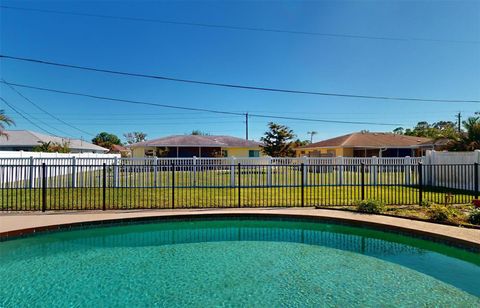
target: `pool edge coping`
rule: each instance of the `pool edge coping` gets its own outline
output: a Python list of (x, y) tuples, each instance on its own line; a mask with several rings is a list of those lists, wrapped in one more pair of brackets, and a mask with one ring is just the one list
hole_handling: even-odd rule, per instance
[[(171, 219), (194, 219), (228, 217), (233, 218), (240, 217), (279, 218), (286, 219), (290, 218), (314, 220), (320, 222), (330, 222), (393, 232), (435, 240), (449, 245), (480, 252), (480, 230), (470, 231), (465, 230), (473, 230), (452, 226), (448, 226), (427, 222), (421, 222), (405, 218), (391, 217), (379, 215), (352, 213), (338, 213), (341, 211), (306, 208), (243, 208), (241, 209), (217, 209), (165, 210), (150, 210), (122, 212), (109, 212), (107, 216), (105, 212), (56, 213), (42, 214), (45, 216), (38, 216), (34, 214), (24, 215), (9, 214), (0, 216), (0, 222), (9, 219), (32, 217), (59, 217), (64, 220), (60, 222), (40, 223), (36, 222), (22, 227), (12, 227), (5, 231), (0, 231), (0, 241), (4, 241), (51, 231), (59, 231), (79, 228), (150, 221), (163, 221)], [(478, 240), (472, 238), (471, 232), (478, 233)], [(79, 215), (87, 217), (78, 220)]]

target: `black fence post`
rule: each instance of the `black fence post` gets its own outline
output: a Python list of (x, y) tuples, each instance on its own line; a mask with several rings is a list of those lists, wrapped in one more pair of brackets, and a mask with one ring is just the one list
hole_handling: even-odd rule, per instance
[(475, 195), (475, 199), (478, 199), (479, 197), (479, 172), (478, 167), (479, 169), (479, 165), (478, 163), (474, 163), (474, 183)]
[(305, 173), (304, 174), (305, 168), (305, 164), (303, 163), (301, 163), (301, 206), (304, 207), (305, 203), (304, 196), (305, 178), (304, 179)]
[(175, 163), (173, 160), (171, 165), (172, 179), (172, 192), (171, 199), (172, 197), (171, 204), (171, 208), (174, 209), (175, 205)]
[(363, 163), (361, 163), (361, 200), (365, 200), (365, 164)]
[(106, 174), (106, 163), (103, 163), (102, 181), (102, 189), (103, 205), (102, 210), (105, 211), (106, 209)]
[(238, 168), (238, 182), (238, 207), (241, 207), (241, 164), (239, 163), (237, 164)]
[(421, 162), (419, 162), (418, 165), (418, 180), (419, 198), (419, 205), (421, 206), (423, 202), (423, 166)]
[(47, 203), (47, 176), (46, 171), (47, 173), (46, 163), (42, 163), (42, 204), (42, 212), (44, 212), (46, 211)]

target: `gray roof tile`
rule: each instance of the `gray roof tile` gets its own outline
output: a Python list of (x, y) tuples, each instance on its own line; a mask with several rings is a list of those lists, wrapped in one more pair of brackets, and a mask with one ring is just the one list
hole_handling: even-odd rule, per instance
[(172, 135), (174, 136), (169, 136), (146, 141), (129, 145), (133, 148), (138, 147), (168, 147), (173, 146), (186, 147), (188, 146), (199, 147), (257, 147), (261, 145), (261, 142), (252, 141), (230, 136), (221, 136), (199, 135)]
[(37, 146), (42, 142), (53, 142), (62, 144), (64, 142), (68, 142), (71, 149), (99, 151), (108, 151), (108, 149), (99, 146), (79, 139), (74, 139), (48, 135), (32, 131), (26, 130), (9, 130), (4, 132), (7, 133), (8, 137), (0, 136), (0, 147), (11, 147), (15, 146), (28, 147), (33, 147)]

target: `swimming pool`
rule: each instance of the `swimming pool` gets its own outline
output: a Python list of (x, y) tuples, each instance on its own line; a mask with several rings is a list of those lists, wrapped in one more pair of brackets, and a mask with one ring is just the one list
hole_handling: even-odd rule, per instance
[(43, 306), (168, 306), (431, 306), (480, 306), (480, 254), (416, 238), (364, 228), (302, 220), (248, 219), (216, 219), (142, 223), (50, 233), (0, 243), (0, 306), (13, 307), (30, 305)]

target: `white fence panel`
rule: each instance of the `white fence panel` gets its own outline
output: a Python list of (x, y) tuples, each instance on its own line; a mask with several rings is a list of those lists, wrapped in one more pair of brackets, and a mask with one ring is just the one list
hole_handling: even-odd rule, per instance
[[(300, 165), (304, 164), (303, 180), (305, 185), (309, 185), (309, 172), (335, 173), (334, 177), (337, 185), (353, 184), (360, 179), (351, 176), (360, 172), (361, 163), (365, 165), (366, 176), (365, 180), (371, 184), (385, 184), (393, 181), (409, 185), (416, 183), (416, 166), (420, 161), (424, 163), (424, 184), (449, 188), (473, 189), (474, 181), (474, 172), (473, 163), (480, 162), (480, 151), (470, 152), (439, 152), (429, 151), (425, 158), (415, 157), (389, 158), (381, 157), (298, 157), (274, 158), (270, 157), (248, 158), (237, 158), (233, 157), (221, 158), (158, 158), (154, 157), (142, 158), (122, 158), (116, 154), (100, 154), (86, 153), (72, 154), (29, 152), (0, 152), (0, 166), (10, 166), (6, 168), (0, 168), (0, 185), (16, 182), (21, 182), (22, 187), (38, 187), (41, 175), (41, 167), (42, 163), (57, 166), (49, 169), (47, 176), (52, 181), (68, 181), (71, 187), (76, 187), (95, 180), (99, 173), (90, 171), (100, 171), (104, 163), (112, 170), (111, 181), (114, 187), (126, 184), (125, 174), (134, 175), (129, 180), (135, 180), (144, 181), (140, 174), (153, 173), (154, 181), (170, 181), (170, 173), (164, 173), (162, 178), (157, 178), (160, 171), (171, 170), (171, 166), (175, 165), (175, 171), (185, 171), (190, 173), (182, 176), (189, 176), (192, 185), (196, 186), (198, 173), (205, 171), (229, 173), (231, 187), (237, 184), (235, 182), (238, 177), (237, 165), (241, 164), (243, 172), (256, 172), (257, 182), (271, 185), (279, 179), (287, 177), (287, 173), (300, 169)], [(428, 165), (463, 164), (466, 168), (435, 168)], [(90, 166), (89, 172), (83, 172), (87, 169), (81, 166)]]
[[(84, 177), (79, 177), (78, 166), (87, 166), (98, 165), (97, 169), (101, 169), (103, 164), (112, 165), (120, 156), (119, 154), (71, 153), (53, 153), (35, 152), (13, 151), (0, 151), (0, 166), (9, 166), (5, 168), (0, 168), (0, 184), (16, 182), (25, 182), (25, 187), (37, 187), (41, 174), (40, 167), (43, 163), (56, 166), (48, 169), (51, 174), (47, 174), (47, 178), (55, 178), (57, 181), (60, 177), (72, 174), (71, 181), (71, 187), (76, 187), (77, 183), (77, 179), (83, 181)], [(29, 172), (25, 172), (26, 168), (21, 166), (31, 166)]]
[[(475, 182), (475, 163), (480, 163), (480, 150), (478, 150), (467, 152), (441, 152), (430, 150), (426, 153), (424, 161), (425, 167), (425, 172), (424, 181), (426, 185), (436, 186), (448, 188), (473, 190)], [(435, 165), (457, 165), (457, 168), (450, 168), (446, 167), (442, 168), (436, 168)], [(480, 181), (480, 174), (479, 177), (478, 181)]]

